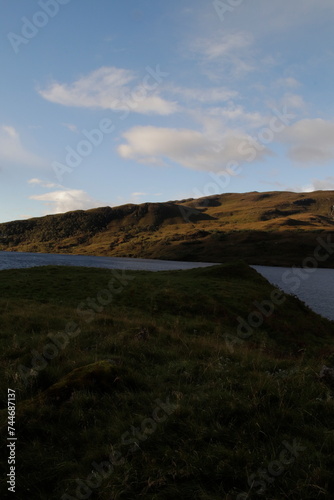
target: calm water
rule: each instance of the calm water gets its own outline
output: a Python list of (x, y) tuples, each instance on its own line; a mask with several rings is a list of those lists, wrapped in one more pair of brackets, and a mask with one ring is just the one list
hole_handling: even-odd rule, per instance
[(316, 269), (309, 273), (303, 269), (280, 267), (256, 266), (251, 266), (265, 277), (268, 281), (277, 286), (287, 293), (294, 294), (304, 302), (316, 312), (329, 319), (334, 320), (334, 269)]
[(15, 269), (26, 268), (49, 265), (63, 265), (72, 266), (93, 267), (113, 269), (136, 270), (157, 271), (174, 270), (189, 269), (201, 267), (206, 267), (214, 265), (213, 263), (186, 262), (146, 259), (103, 257), (57, 254), (28, 253), (22, 252), (0, 252), (0, 270), (9, 269)]
[[(77, 255), (48, 254), (16, 252), (0, 252), (0, 270), (26, 268), (49, 265), (58, 265), (94, 267), (114, 269), (158, 271), (188, 269), (215, 265), (212, 263), (187, 262), (146, 259), (85, 256)], [(309, 274), (305, 270), (281, 267), (257, 266), (252, 266), (270, 282), (287, 292), (296, 295), (318, 313), (334, 321), (334, 269), (317, 269)]]

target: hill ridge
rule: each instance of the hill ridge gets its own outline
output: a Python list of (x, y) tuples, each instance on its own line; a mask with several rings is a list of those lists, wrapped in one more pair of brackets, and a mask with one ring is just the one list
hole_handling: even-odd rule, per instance
[[(334, 202), (334, 191), (320, 191), (300, 193), (278, 191), (256, 192), (216, 194), (196, 199), (189, 198), (176, 201), (158, 202), (130, 203), (114, 207), (109, 206), (13, 221), (0, 224), (0, 250), (82, 254), (127, 257), (158, 258), (163, 259), (223, 262), (236, 258), (241, 258), (252, 264), (291, 265), (300, 265), (300, 259), (306, 257), (316, 245), (316, 239), (319, 234), (328, 234), (334, 230), (333, 206)], [(334, 263), (329, 259), (325, 267), (333, 267)]]

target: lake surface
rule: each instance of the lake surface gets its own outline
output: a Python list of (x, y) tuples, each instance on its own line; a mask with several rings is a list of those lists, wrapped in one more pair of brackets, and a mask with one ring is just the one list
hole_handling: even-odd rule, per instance
[(206, 267), (214, 265), (213, 263), (189, 262), (173, 261), (150, 259), (106, 257), (60, 254), (26, 253), (27, 252), (0, 252), (0, 270), (9, 269), (14, 269), (29, 268), (39, 266), (53, 265), (72, 266), (93, 267), (113, 269), (136, 270), (156, 271), (175, 270), (190, 269), (195, 268)]
[(307, 270), (298, 268), (259, 266), (251, 266), (261, 274), (271, 283), (277, 286), (287, 293), (295, 295), (304, 302), (317, 313), (329, 319), (334, 320), (334, 269), (311, 269)]
[[(88, 256), (61, 254), (51, 254), (16, 252), (0, 252), (0, 270), (28, 268), (37, 266), (56, 265), (93, 267), (113, 269), (159, 271), (190, 269), (195, 268), (212, 266), (214, 263), (170, 261), (163, 260)], [(316, 312), (334, 321), (334, 269), (315, 269), (310, 273), (303, 269), (289, 268), (285, 267), (251, 266), (261, 274), (271, 283), (281, 288), (284, 292), (296, 295)]]

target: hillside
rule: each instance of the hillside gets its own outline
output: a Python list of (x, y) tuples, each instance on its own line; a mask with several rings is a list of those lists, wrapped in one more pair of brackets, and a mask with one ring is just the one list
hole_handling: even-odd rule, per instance
[[(310, 193), (274, 192), (261, 193), (255, 192), (239, 194), (228, 193), (201, 198), (162, 203), (129, 204), (118, 207), (106, 207), (83, 211), (78, 211), (0, 224), (0, 250), (85, 254), (98, 255), (220, 262), (241, 258), (251, 264), (284, 265), (300, 265), (305, 257), (312, 256), (319, 236), (326, 237), (334, 231), (334, 191), (319, 191)], [(332, 254), (321, 266), (334, 268), (334, 258)]]
[[(294, 297), (281, 294), (280, 305), (247, 335), (237, 327), (256, 306), (271, 297), (275, 290), (262, 276), (241, 261), (229, 264), (185, 271), (151, 273), (142, 271), (119, 273), (111, 270), (61, 267), (51, 267), (1, 271), (0, 290), (1, 330), (0, 433), (3, 444), (7, 442), (7, 389), (16, 390), (17, 482), (14, 498), (18, 500), (71, 500), (75, 499), (126, 500), (141, 498), (148, 500), (247, 500), (262, 498), (269, 500), (332, 500), (334, 496), (333, 468), (334, 464), (333, 387), (319, 376), (322, 366), (334, 367), (334, 323), (318, 316)], [(5, 473), (0, 480), (0, 498), (9, 498)], [(7, 449), (3, 446), (0, 464), (4, 471), (8, 469)]]

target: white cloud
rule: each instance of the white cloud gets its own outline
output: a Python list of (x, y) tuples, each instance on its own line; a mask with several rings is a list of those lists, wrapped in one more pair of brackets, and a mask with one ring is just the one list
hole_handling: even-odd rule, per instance
[(15, 129), (14, 127), (8, 126), (2, 126), (2, 130), (7, 134), (7, 136), (13, 140), (19, 139), (18, 138), (18, 134)]
[[(153, 76), (155, 70), (151, 69), (138, 84), (138, 78), (135, 72), (124, 69), (112, 67), (102, 67), (82, 77), (70, 84), (63, 84), (55, 82), (44, 89), (39, 90), (39, 94), (45, 99), (54, 103), (70, 106), (92, 108), (99, 108), (118, 111), (131, 111), (144, 114), (153, 114), (168, 115), (177, 111), (178, 107), (177, 103), (168, 101), (159, 96), (157, 90), (159, 85), (162, 81), (165, 73), (160, 71), (157, 75)], [(133, 82), (132, 88), (128, 85)]]
[(306, 108), (306, 104), (302, 96), (297, 94), (287, 93), (283, 96), (283, 97), (282, 101), (283, 105), (287, 107), (288, 109), (295, 108), (293, 109), (305, 110)]
[(36, 178), (33, 178), (28, 180), (28, 184), (34, 185), (38, 185), (45, 188), (54, 188), (63, 187), (57, 184), (48, 182), (49, 181), (44, 181), (40, 179)]
[(229, 89), (222, 87), (195, 88), (184, 88), (175, 86), (167, 87), (172, 93), (179, 95), (187, 100), (194, 101), (201, 103), (206, 103), (224, 101), (234, 98), (238, 96), (238, 92), (234, 90)]
[(90, 197), (84, 190), (68, 189), (63, 189), (39, 195), (30, 196), (29, 198), (38, 201), (42, 201), (47, 208), (47, 213), (62, 213), (75, 210), (82, 210), (99, 207), (101, 203)]
[(14, 127), (4, 125), (0, 127), (0, 161), (5, 164), (6, 162), (22, 166), (39, 167), (45, 166), (45, 161), (41, 158), (28, 150), (22, 145), (20, 137), (18, 133)]
[(308, 164), (321, 164), (326, 163), (334, 159), (334, 122), (318, 118), (316, 119), (303, 119), (286, 128), (280, 135), (281, 140), (288, 145), (288, 156), (293, 160), (299, 163)]
[(240, 126), (245, 127), (258, 128), (267, 124), (268, 122), (268, 117), (258, 112), (247, 112), (242, 105), (236, 105), (231, 102), (225, 107), (219, 107), (211, 108), (208, 112), (211, 116), (220, 117), (225, 123), (232, 122), (238, 122)]
[(319, 190), (334, 190), (334, 176), (330, 176), (324, 179), (313, 179), (311, 183), (306, 186), (302, 188), (302, 191), (307, 192), (311, 192)]
[(130, 195), (136, 197), (146, 196), (148, 194), (144, 192), (134, 192)]
[(295, 78), (291, 77), (285, 77), (287, 78), (282, 78), (278, 79), (275, 83), (279, 86), (283, 87), (294, 88), (300, 87), (301, 84)]
[(192, 47), (193, 50), (198, 53), (203, 55), (210, 60), (220, 59), (229, 57), (242, 49), (249, 47), (252, 43), (252, 38), (250, 34), (246, 32), (237, 32), (217, 37), (213, 39), (211, 38), (201, 38), (195, 41)]
[(216, 35), (209, 36), (205, 38), (199, 38), (192, 43), (190, 49), (196, 55), (201, 57), (203, 63), (206, 68), (206, 73), (209, 78), (215, 80), (218, 75), (226, 77), (231, 76), (237, 78), (246, 74), (254, 70), (255, 66), (249, 50), (253, 43), (253, 37), (247, 32), (236, 32), (223, 35), (220, 32)]
[(249, 136), (239, 131), (230, 130), (220, 137), (219, 142), (214, 141), (203, 133), (194, 130), (161, 128), (149, 126), (145, 127), (138, 126), (131, 129), (122, 135), (126, 141), (118, 147), (118, 153), (124, 158), (137, 160), (142, 163), (149, 163), (157, 165), (165, 165), (168, 160), (194, 170), (213, 171), (222, 171), (228, 162), (239, 162), (252, 161), (245, 158), (247, 148), (250, 144), (257, 146), (258, 152), (255, 156), (258, 161), (271, 152)]
[(68, 106), (97, 107), (105, 108), (110, 106), (110, 100), (120, 97), (123, 87), (134, 80), (135, 76), (132, 71), (113, 67), (102, 67), (80, 78), (73, 83), (68, 85), (57, 83), (52, 84), (46, 89), (38, 91), (44, 98), (50, 101)]

